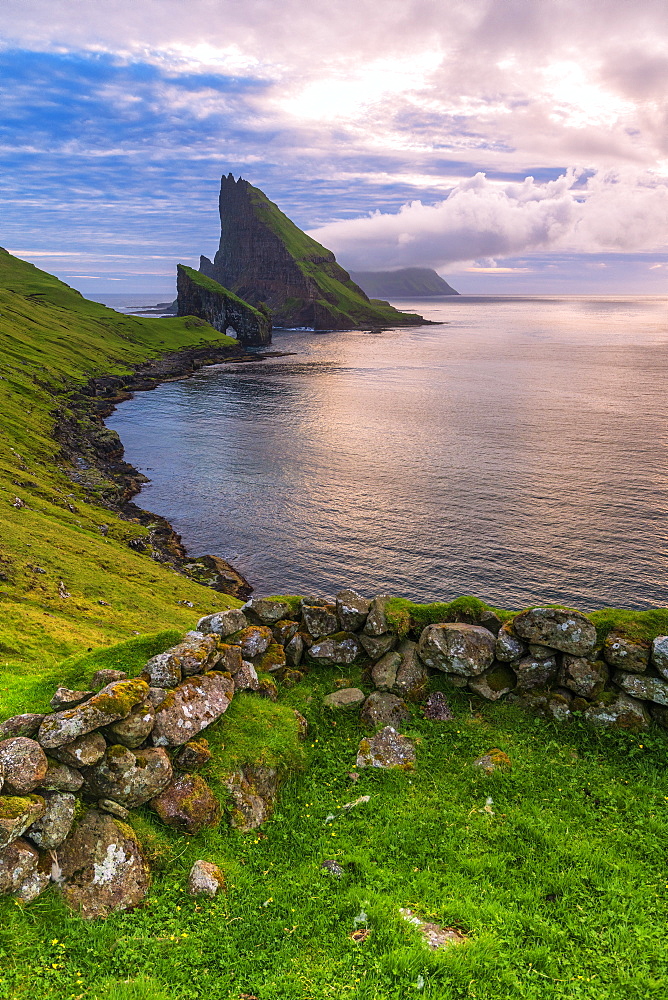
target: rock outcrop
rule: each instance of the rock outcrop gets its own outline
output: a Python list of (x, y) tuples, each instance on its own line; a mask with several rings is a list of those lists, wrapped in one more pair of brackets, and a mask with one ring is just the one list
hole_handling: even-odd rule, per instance
[(241, 178), (237, 182), (230, 173), (222, 178), (219, 203), (221, 222), (220, 245), (213, 261), (203, 256), (200, 261), (200, 272), (256, 307), (266, 305), (272, 312), (274, 326), (320, 329), (358, 329), (425, 324), (423, 317), (398, 311), (385, 302), (370, 299), (337, 262), (333, 254), (299, 229), (262, 192)]
[(271, 320), (267, 309), (256, 308), (234, 294), (216, 280), (179, 263), (177, 267), (177, 315), (182, 316), (195, 316), (206, 321), (217, 330), (235, 338), (243, 345), (268, 345), (271, 341)]

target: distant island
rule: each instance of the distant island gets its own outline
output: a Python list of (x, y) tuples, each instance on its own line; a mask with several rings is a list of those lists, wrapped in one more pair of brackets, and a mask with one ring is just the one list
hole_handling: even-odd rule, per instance
[(395, 298), (440, 296), (447, 295), (458, 295), (459, 293), (433, 269), (429, 268), (410, 267), (391, 271), (351, 271), (350, 276), (369, 296)]
[[(231, 308), (238, 309), (240, 300), (249, 310), (259, 311), (270, 318), (274, 327), (322, 330), (340, 330), (424, 325), (430, 322), (417, 314), (401, 312), (383, 300), (369, 297), (337, 262), (334, 254), (302, 231), (260, 190), (242, 178), (236, 179), (231, 174), (222, 177), (219, 202), (221, 233), (219, 248), (213, 260), (201, 255), (199, 274), (183, 267), (179, 270), (177, 309), (179, 315), (198, 315), (225, 333)], [(253, 343), (251, 318), (256, 313), (246, 313), (246, 343)], [(258, 326), (257, 342), (267, 343)]]

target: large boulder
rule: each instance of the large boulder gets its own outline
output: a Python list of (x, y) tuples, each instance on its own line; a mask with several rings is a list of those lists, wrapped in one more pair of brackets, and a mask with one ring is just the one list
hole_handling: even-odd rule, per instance
[(612, 633), (606, 638), (603, 648), (603, 656), (607, 663), (614, 668), (630, 673), (644, 673), (649, 666), (650, 652), (649, 644), (647, 643), (633, 641), (625, 637)]
[(495, 641), (494, 635), (483, 627), (469, 624), (441, 623), (427, 626), (422, 632), (418, 645), (418, 654), (423, 663), (430, 668), (466, 677), (478, 676), (490, 667), (494, 659)]
[(232, 772), (221, 780), (229, 793), (231, 801), (228, 810), (229, 824), (243, 832), (247, 832), (258, 827), (270, 817), (277, 799), (279, 783), (278, 771), (272, 768), (252, 765), (246, 765), (239, 770)]
[(145, 700), (148, 693), (148, 683), (137, 678), (132, 680), (117, 681), (108, 685), (86, 702), (75, 708), (47, 716), (40, 726), (37, 738), (42, 747), (50, 749), (62, 746), (81, 736), (126, 717), (135, 705)]
[(143, 744), (153, 729), (155, 718), (155, 710), (148, 697), (145, 701), (135, 706), (127, 717), (105, 728), (105, 735), (111, 744), (121, 744), (130, 748), (135, 748)]
[(397, 728), (410, 718), (410, 712), (405, 702), (392, 693), (385, 691), (373, 691), (365, 701), (360, 714), (361, 721), (367, 729), (374, 730), (382, 727), (391, 726)]
[(200, 732), (223, 715), (231, 702), (234, 691), (234, 682), (230, 676), (215, 671), (187, 678), (176, 688), (168, 692), (165, 698), (157, 707), (152, 737), (155, 746), (179, 746), (194, 738)]
[(385, 769), (392, 768), (411, 769), (415, 766), (416, 755), (413, 743), (406, 737), (398, 734), (393, 727), (388, 726), (371, 738), (365, 738), (360, 743), (356, 763), (357, 768), (371, 767)]
[(312, 645), (308, 654), (310, 659), (319, 665), (327, 666), (334, 665), (350, 665), (357, 659), (361, 652), (361, 648), (358, 638), (353, 633), (342, 632), (334, 634), (323, 640)]
[(15, 839), (0, 850), (0, 894), (17, 892), (22, 885), (36, 870), (40, 860), (38, 851), (26, 841), (21, 839)]
[(188, 835), (195, 835), (205, 828), (218, 826), (221, 818), (221, 811), (219, 803), (205, 780), (200, 775), (182, 774), (174, 779), (161, 793), (150, 801), (150, 808), (154, 810), (166, 825)]
[(629, 695), (661, 705), (668, 706), (668, 681), (659, 678), (648, 676), (640, 676), (634, 673), (628, 673), (618, 670), (613, 676), (613, 682), (624, 690)]
[(19, 837), (36, 821), (43, 815), (46, 807), (45, 801), (42, 796), (32, 794), (27, 796), (0, 796), (0, 848), (3, 848)]
[(59, 849), (58, 858), (61, 870), (62, 892), (70, 908), (86, 919), (105, 917), (112, 912), (131, 910), (145, 898), (150, 884), (149, 868), (138, 840), (131, 827), (106, 813), (90, 808)]
[(206, 634), (212, 633), (217, 634), (224, 638), (240, 631), (248, 626), (248, 621), (241, 609), (230, 609), (228, 610), (214, 613), (200, 618), (197, 624), (197, 630)]
[(559, 684), (573, 692), (580, 697), (593, 700), (597, 698), (602, 693), (609, 678), (608, 666), (601, 660), (594, 660), (587, 658), (564, 655), (558, 677)]
[(10, 794), (23, 795), (32, 791), (39, 785), (46, 775), (48, 768), (48, 760), (40, 744), (31, 738), (19, 736), (0, 741), (0, 776), (4, 775), (4, 790)]
[(163, 748), (148, 748), (135, 753), (127, 747), (116, 745), (108, 748), (103, 758), (94, 766), (83, 770), (86, 791), (91, 797), (111, 799), (129, 808), (134, 808), (150, 800), (162, 791), (172, 779), (172, 767), (170, 759)]
[(516, 635), (530, 643), (537, 643), (549, 646), (559, 651), (578, 656), (590, 656), (596, 645), (596, 629), (592, 622), (582, 614), (576, 611), (542, 607), (529, 609), (518, 614), (512, 621), (512, 629)]
[(62, 843), (70, 831), (75, 814), (76, 798), (74, 794), (65, 792), (46, 792), (44, 796), (46, 806), (44, 814), (26, 830), (25, 836), (44, 851), (54, 849)]
[(368, 614), (371, 602), (363, 597), (353, 590), (343, 590), (336, 595), (336, 611), (341, 631), (356, 631), (364, 625)]

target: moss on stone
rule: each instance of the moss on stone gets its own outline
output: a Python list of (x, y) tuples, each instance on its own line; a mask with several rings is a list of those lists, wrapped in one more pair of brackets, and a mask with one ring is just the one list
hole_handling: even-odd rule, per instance
[(31, 794), (26, 796), (0, 796), (0, 820), (11, 820), (16, 819), (28, 812), (37, 805), (45, 806), (45, 800), (40, 796)]

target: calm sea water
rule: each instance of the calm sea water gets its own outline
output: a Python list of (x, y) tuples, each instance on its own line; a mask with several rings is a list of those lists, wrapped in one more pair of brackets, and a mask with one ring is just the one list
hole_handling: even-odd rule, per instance
[(372, 333), (275, 332), (274, 348), (295, 354), (252, 364), (219, 366), (144, 393), (121, 405), (108, 423), (122, 435), (128, 460), (152, 478), (137, 502), (171, 520), (193, 554), (217, 553), (239, 567), (259, 593), (331, 593), (350, 585), (368, 595), (385, 592), (423, 600), (472, 594), (511, 609), (538, 602), (564, 602), (586, 610), (608, 605), (638, 607), (668, 604), (667, 472), (668, 298), (506, 298), (460, 297), (399, 303), (445, 325)]

